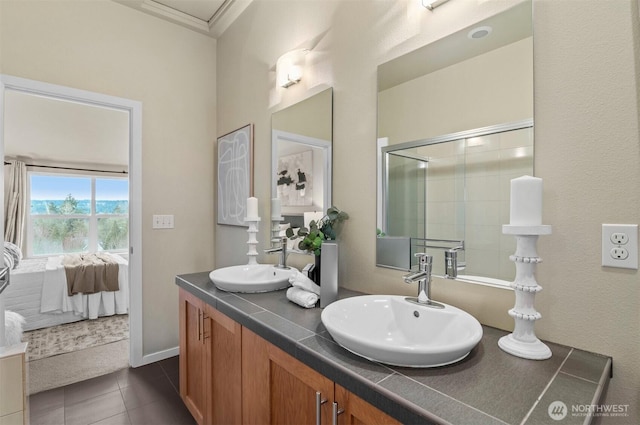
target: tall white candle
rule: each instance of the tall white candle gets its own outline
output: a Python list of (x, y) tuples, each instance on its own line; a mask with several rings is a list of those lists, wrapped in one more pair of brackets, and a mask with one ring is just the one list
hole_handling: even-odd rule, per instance
[(258, 212), (258, 199), (255, 197), (250, 197), (248, 198), (247, 199), (247, 217), (252, 218), (254, 218), (259, 217)]
[(272, 198), (271, 203), (271, 217), (275, 218), (281, 216), (281, 200), (278, 198)]
[(543, 183), (541, 178), (529, 176), (523, 176), (511, 180), (510, 218), (510, 224), (518, 226), (534, 226), (542, 224), (542, 187)]

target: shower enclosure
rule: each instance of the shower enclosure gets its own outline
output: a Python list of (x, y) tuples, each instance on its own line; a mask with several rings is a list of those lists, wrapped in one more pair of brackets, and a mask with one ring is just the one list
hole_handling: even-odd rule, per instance
[[(434, 274), (444, 276), (444, 251), (463, 244), (465, 248), (457, 253), (461, 274), (512, 281), (515, 275), (515, 268), (508, 258), (515, 250), (513, 238), (502, 236), (501, 225), (509, 222), (510, 179), (533, 174), (533, 122), (528, 121), (495, 126), (430, 139), (382, 147), (382, 203), (382, 221), (378, 226), (386, 238), (408, 238), (410, 245), (410, 258), (416, 252), (426, 252), (434, 256)], [(378, 264), (385, 266), (394, 267), (394, 264)]]

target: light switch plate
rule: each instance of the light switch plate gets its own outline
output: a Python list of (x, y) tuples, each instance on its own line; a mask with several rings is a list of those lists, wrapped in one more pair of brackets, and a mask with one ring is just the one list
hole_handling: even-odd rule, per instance
[(152, 221), (152, 225), (153, 229), (170, 229), (174, 228), (174, 215), (153, 215)]
[(629, 269), (638, 269), (638, 224), (602, 224), (602, 266)]

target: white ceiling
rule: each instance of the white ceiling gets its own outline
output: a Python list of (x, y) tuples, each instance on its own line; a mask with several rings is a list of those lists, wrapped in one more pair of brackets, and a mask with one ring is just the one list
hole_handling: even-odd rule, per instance
[(114, 1), (167, 21), (174, 23), (215, 38), (219, 37), (253, 0), (112, 0)]

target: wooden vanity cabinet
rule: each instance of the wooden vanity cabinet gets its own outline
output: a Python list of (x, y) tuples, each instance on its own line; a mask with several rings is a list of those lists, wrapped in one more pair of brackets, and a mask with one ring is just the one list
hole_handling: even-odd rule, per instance
[[(296, 425), (309, 424), (331, 424), (331, 412), (333, 401), (334, 386), (333, 382), (247, 329), (243, 327), (242, 348), (243, 367), (242, 374), (243, 396), (243, 423), (259, 425), (270, 424)], [(320, 421), (316, 420), (320, 413)]]
[(400, 425), (401, 423), (349, 391), (335, 383), (335, 399), (339, 408), (343, 410), (338, 417), (338, 425), (349, 424), (386, 425)]
[(180, 349), (180, 396), (198, 424), (240, 424), (242, 420), (241, 402), (242, 398), (241, 377), (241, 325), (234, 321), (183, 289), (179, 290)]
[[(373, 425), (384, 424), (401, 425), (396, 420), (294, 358), (247, 329), (243, 328), (242, 344), (243, 366), (242, 374), (243, 384), (243, 424), (321, 424), (328, 425), (351, 424), (369, 424)], [(335, 423), (333, 416), (333, 406), (335, 402), (337, 415)]]
[(335, 401), (338, 413), (337, 424), (401, 424), (373, 406), (314, 370), (181, 288), (179, 292), (180, 348), (180, 394), (185, 404), (199, 425), (222, 424), (274, 424), (291, 425), (314, 424), (335, 425), (333, 421), (333, 407)]

